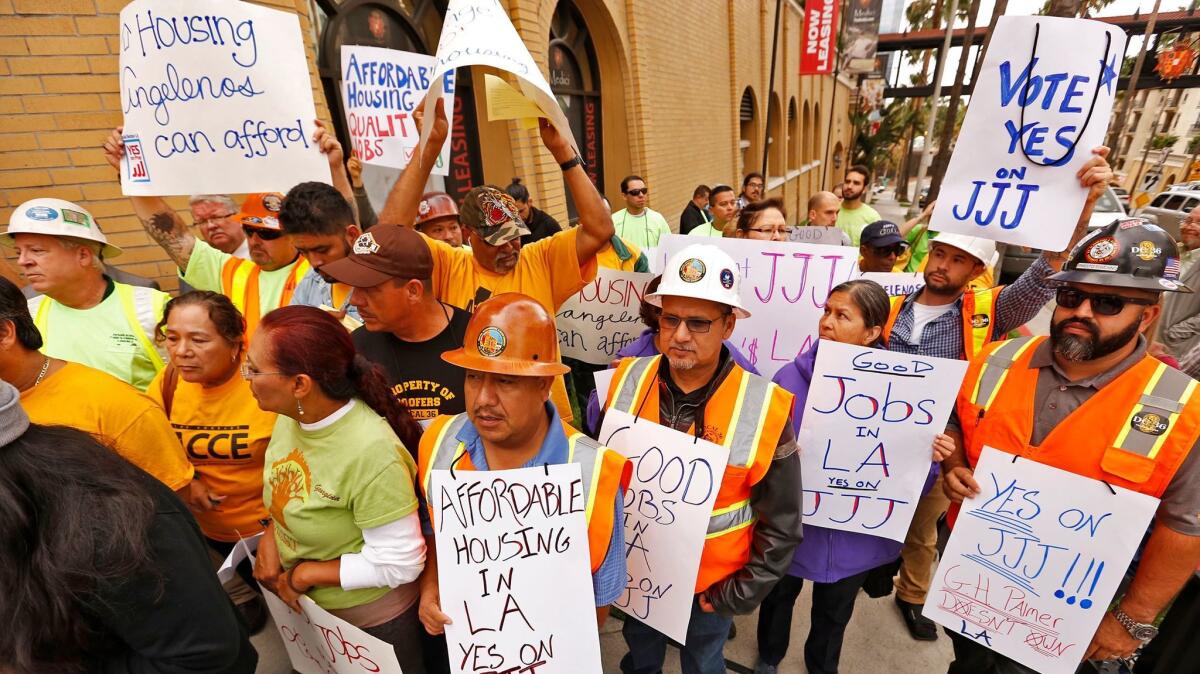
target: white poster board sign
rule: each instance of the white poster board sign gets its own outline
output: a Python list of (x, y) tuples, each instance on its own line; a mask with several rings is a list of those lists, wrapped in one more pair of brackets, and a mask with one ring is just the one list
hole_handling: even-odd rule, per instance
[(304, 674), (363, 674), (367, 673), (402, 674), (393, 646), (334, 616), (320, 607), (307, 597), (300, 597), (302, 614), (295, 612), (272, 592), (264, 589), (262, 594), (287, 651), (293, 669)]
[(973, 474), (982, 493), (965, 501), (939, 564), (923, 615), (1001, 654), (1045, 674), (1068, 674), (1075, 672), (1128, 567), (1160, 500), (1068, 472), (985, 447)]
[(585, 515), (586, 491), (578, 464), (563, 464), (544, 467), (494, 471), (432, 471), (429, 499), (433, 513), (442, 610), (454, 621), (446, 629), (452, 671), (459, 674), (477, 673), (481, 664), (490, 672), (526, 671), (544, 674), (601, 674), (601, 664)]
[(230, 582), (236, 574), (236, 570), (242, 561), (249, 558), (253, 558), (263, 535), (261, 532), (249, 538), (240, 538), (222, 564), (218, 569), (217, 576), (222, 583)]
[[(342, 101), (351, 141), (351, 152), (364, 163), (401, 169), (405, 167), (418, 146), (420, 133), (412, 113), (430, 88), (435, 61), (433, 56), (377, 47), (344, 45), (341, 49)], [(454, 72), (450, 71), (440, 81), (440, 90), (448, 116), (454, 108)], [(436, 175), (448, 176), (450, 141), (448, 137), (431, 172)]]
[(966, 361), (923, 357), (821, 340), (798, 437), (804, 481), (804, 524), (883, 537), (903, 542), (931, 467), (933, 438), (944, 430), (968, 365)]
[(859, 274), (858, 278), (874, 281), (883, 287), (889, 296), (908, 295), (922, 288), (925, 284), (923, 274), (919, 272), (867, 272)]
[(1091, 156), (1091, 150), (1102, 144), (1117, 89), (1126, 38), (1121, 28), (1093, 20), (1035, 16), (1000, 16), (948, 167), (929, 229), (994, 239), (1001, 242), (1059, 252), (1067, 246), (1086, 198), (1086, 190), (1080, 186), (1076, 173)]
[[(738, 319), (731, 340), (765, 378), (772, 378), (777, 371), (811, 346), (817, 339), (818, 322), (831, 289), (857, 274), (858, 248), (729, 238), (704, 238), (664, 234), (658, 248), (660, 257), (667, 259), (676, 252), (691, 244), (709, 244), (718, 246), (732, 256), (741, 275), (740, 296), (744, 307), (752, 313), (749, 319)], [(663, 268), (664, 275), (678, 271)]]
[(597, 271), (596, 278), (560, 306), (554, 319), (558, 332), (561, 355), (597, 365), (607, 365), (617, 357), (617, 352), (640, 335), (645, 327), (640, 318), (640, 308), (646, 285), (654, 278), (654, 274), (615, 270), (601, 267)]
[(837, 227), (831, 226), (801, 225), (793, 228), (789, 241), (795, 243), (805, 243), (837, 246), (842, 245), (849, 245), (847, 235)]
[(710, 518), (728, 459), (728, 448), (633, 416), (620, 410), (608, 409), (599, 437), (602, 443), (628, 457), (634, 464), (633, 476), (624, 498), (624, 526), (628, 581), (625, 593), (613, 604), (627, 614), (680, 643), (686, 641), (697, 574)]
[(299, 20), (294, 13), (265, 8), (251, 3), (222, 0), (135, 0), (120, 11), (119, 93), (123, 119), (126, 156), (120, 175), (124, 195), (181, 195), (207, 193), (285, 192), (302, 181), (332, 182), (326, 158), (312, 142), (317, 117)]
[[(450, 0), (446, 13), (436, 55), (436, 65), (433, 75), (433, 87), (440, 86), (440, 78), (458, 68), (474, 65), (490, 66), (517, 76), (520, 92), (540, 108), (544, 115), (571, 144), (578, 154), (575, 138), (552, 90), (521, 39), (504, 8), (498, 0)], [(433, 115), (433, 99), (426, 99), (426, 115), (430, 120)], [(428, 136), (427, 130), (421, 137), (422, 148)]]

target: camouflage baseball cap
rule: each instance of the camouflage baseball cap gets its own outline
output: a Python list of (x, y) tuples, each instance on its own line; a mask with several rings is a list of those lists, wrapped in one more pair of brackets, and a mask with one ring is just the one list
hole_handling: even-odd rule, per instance
[(520, 217), (515, 201), (506, 193), (496, 187), (488, 186), (479, 186), (470, 190), (464, 198), (460, 211), (460, 224), (474, 229), (485, 242), (494, 246), (499, 246), (519, 237), (531, 233)]

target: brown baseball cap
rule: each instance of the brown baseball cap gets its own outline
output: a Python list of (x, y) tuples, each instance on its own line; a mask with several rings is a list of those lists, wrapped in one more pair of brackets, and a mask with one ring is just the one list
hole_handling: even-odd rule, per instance
[(469, 191), (464, 198), (460, 211), (460, 223), (475, 230), (486, 243), (495, 246), (500, 246), (514, 239), (531, 233), (520, 216), (515, 201), (508, 194), (497, 188), (490, 186), (478, 186)]
[(319, 270), (336, 281), (358, 288), (372, 287), (394, 278), (423, 280), (431, 278), (434, 264), (431, 252), (423, 236), (411, 228), (397, 225), (377, 225), (361, 235), (353, 243), (351, 255), (322, 265)]

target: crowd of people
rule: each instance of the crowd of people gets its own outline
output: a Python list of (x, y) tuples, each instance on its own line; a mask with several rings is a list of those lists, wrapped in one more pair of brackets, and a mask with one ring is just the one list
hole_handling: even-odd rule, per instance
[[(593, 185), (568, 140), (542, 119), (540, 139), (561, 170), (579, 222), (565, 227), (539, 208), (525, 183), (474, 187), (460, 200), (425, 188), (450, 126), (440, 99), (431, 118), (417, 117), (429, 135), (377, 211), (362, 197), (361, 166), (319, 122), (312, 139), (328, 159), (333, 183), (304, 182), (283, 193), (194, 196), (188, 222), (160, 197), (129, 197), (146, 232), (178, 268), (181, 292), (172, 296), (110, 265), (121, 255), (86, 208), (58, 199), (36, 198), (16, 207), (4, 233), (27, 287), (0, 280), (0, 591), (0, 671), (252, 672), (258, 659), (248, 638), (268, 622), (264, 590), (297, 610), (303, 597), (392, 646), (406, 674), (450, 672), (430, 508), (425, 497), (432, 470), (495, 470), (575, 462), (587, 479), (589, 565), (598, 628), (627, 584), (623, 500), (629, 461), (595, 439), (607, 411), (615, 409), (731, 448), (704, 543), (681, 665), (686, 674), (723, 673), (733, 616), (758, 611), (756, 672), (800, 671), (785, 662), (796, 601), (807, 580), (812, 589), (811, 622), (800, 660), (809, 673), (837, 673), (843, 641), (860, 589), (873, 598), (890, 595), (912, 639), (938, 640), (936, 625), (923, 615), (946, 515), (979, 491), (971, 472), (984, 444), (1163, 499), (1122, 598), (1105, 617), (1082, 658), (1115, 661), (1145, 651), (1135, 671), (1149, 673), (1183, 649), (1196, 598), (1195, 579), (1147, 647), (1144, 637), (1200, 564), (1200, 403), (1188, 374), (1200, 375), (1200, 307), (1192, 294), (1199, 269), (1164, 230), (1134, 218), (1088, 232), (1093, 205), (1114, 177), (1099, 147), (1076, 176), (1088, 196), (1066, 251), (1044, 253), (1010, 285), (1000, 285), (994, 241), (927, 230), (934, 203), (903, 224), (885, 220), (866, 202), (872, 171), (855, 165), (794, 218), (756, 172), (733, 185), (698, 185), (675, 227), (649, 205), (651, 184), (635, 174), (620, 182), (623, 207), (614, 211)], [(920, 290), (893, 298), (868, 277), (833, 287), (816, 330), (823, 340), (971, 362), (954, 415), (929, 449), (929, 474), (905, 542), (812, 526), (802, 519), (799, 430), (820, 341), (766, 380), (729, 338), (749, 312), (741, 298), (735, 263), (716, 238), (811, 242), (814, 227), (826, 243), (858, 247), (861, 272), (909, 271), (923, 276)], [(698, 237), (666, 262), (640, 306), (645, 331), (621, 349), (608, 395), (596, 395), (591, 365), (560, 357), (554, 313), (604, 268), (648, 272), (646, 252), (670, 232)], [(625, 619), (623, 673), (660, 673), (670, 639), (635, 619)], [(953, 674), (1033, 671), (950, 630)], [(1146, 405), (1165, 409), (1172, 422), (1156, 443), (1121, 429)], [(239, 540), (262, 534), (256, 556), (222, 585), (214, 572)], [(1053, 299), (1049, 338), (1017, 335)], [(119, 127), (103, 143), (108, 162), (119, 171), (125, 150)], [(1182, 226), (1186, 249), (1200, 246), (1199, 208)]]

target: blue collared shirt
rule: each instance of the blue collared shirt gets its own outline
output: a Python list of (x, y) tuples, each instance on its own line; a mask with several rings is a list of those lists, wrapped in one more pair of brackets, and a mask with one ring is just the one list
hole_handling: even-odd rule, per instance
[[(626, 561), (624, 551), (622, 493), (619, 489), (614, 506), (614, 519), (613, 532), (605, 559), (599, 569), (592, 574), (595, 603), (597, 607), (606, 606), (615, 601), (625, 589), (626, 577)], [(545, 464), (567, 464), (569, 449), (568, 441), (558, 414), (552, 404), (548, 402), (544, 406), (550, 424), (538, 453), (521, 468), (536, 467)], [(473, 466), (478, 470), (484, 471), (489, 470), (483, 443), (473, 424), (468, 422), (462, 426), (456, 437), (465, 447)]]
[[(344, 308), (334, 306), (332, 294), (332, 285), (311, 268), (297, 284), (292, 296), (290, 304), (315, 307), (326, 306), (339, 310)], [(347, 315), (361, 322), (361, 318), (358, 313), (356, 307), (347, 300), (344, 307)]]

